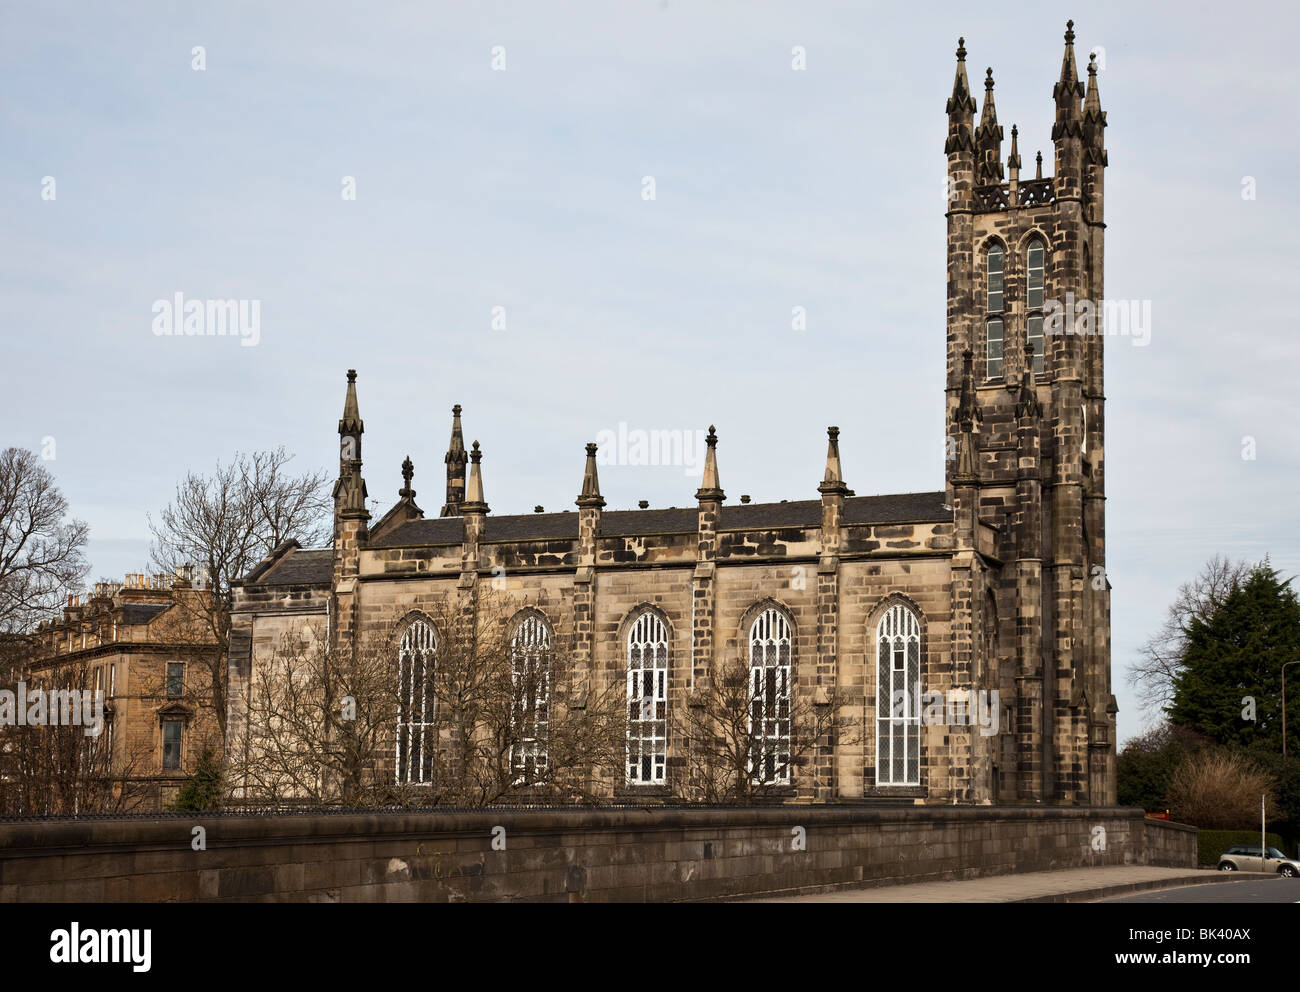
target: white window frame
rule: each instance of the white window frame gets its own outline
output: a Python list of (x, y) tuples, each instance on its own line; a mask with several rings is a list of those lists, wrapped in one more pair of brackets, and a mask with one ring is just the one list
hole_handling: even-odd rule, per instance
[[(986, 253), (986, 313), (991, 314), (999, 314), (1004, 312), (1005, 306), (1005, 251), (1001, 244), (994, 243), (989, 246)], [(994, 275), (997, 276), (997, 289), (993, 290)], [(995, 273), (993, 262), (996, 257), (997, 263), (997, 268)]]
[[(986, 378), (991, 380), (1003, 378), (1005, 339), (1005, 325), (1002, 317), (991, 317), (986, 320)], [(995, 356), (994, 351), (995, 342), (997, 347)], [(997, 334), (994, 334), (995, 324)]]
[[(878, 622), (875, 636), (877, 665), (877, 720), (876, 785), (881, 786), (920, 786), (920, 706), (921, 650), (919, 621), (913, 611), (903, 604), (897, 602), (888, 608)], [(903, 693), (897, 697), (902, 706), (895, 707), (897, 693)]]
[(629, 630), (626, 641), (627, 663), (627, 697), (626, 784), (630, 786), (663, 785), (666, 779), (667, 731), (668, 629), (662, 618), (652, 611), (646, 611), (636, 618)]
[(515, 786), (529, 782), (529, 768), (531, 764), (531, 784), (544, 784), (548, 758), (547, 741), (549, 722), (549, 699), (552, 634), (549, 624), (540, 614), (529, 613), (517, 625), (511, 640), (512, 679), (516, 706), (519, 712), (519, 735), (511, 745), (510, 762)]
[(436, 660), (437, 638), (432, 624), (417, 618), (406, 627), (400, 644), (398, 672), (399, 704), (395, 745), (395, 780), (397, 784), (427, 784), (432, 781), (433, 737), (433, 722), (429, 718), (433, 702), (429, 681), (432, 677)]
[[(1035, 237), (1026, 247), (1026, 356), (1034, 376), (1043, 375), (1045, 367), (1045, 347), (1043, 310), (1045, 298), (1046, 245)], [(1036, 266), (1033, 261), (1035, 250), (1041, 258)]]
[(749, 699), (748, 732), (751, 744), (750, 769), (751, 780), (754, 784), (787, 785), (791, 783), (791, 686), (793, 643), (790, 621), (781, 610), (771, 607), (764, 610), (751, 625), (749, 635)]

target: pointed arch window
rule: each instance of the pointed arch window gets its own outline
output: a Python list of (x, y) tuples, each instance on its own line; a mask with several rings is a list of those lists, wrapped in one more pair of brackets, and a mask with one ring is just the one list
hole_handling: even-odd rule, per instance
[(549, 693), (551, 677), (551, 630), (544, 618), (531, 612), (517, 626), (511, 640), (511, 653), (516, 722), (512, 732), (511, 764), (515, 785), (533, 785), (544, 781), (548, 759), (547, 744), (549, 721)]
[(895, 604), (886, 611), (877, 626), (878, 668), (877, 693), (877, 736), (876, 779), (877, 785), (919, 785), (920, 699), (920, 648), (919, 623), (914, 613), (903, 604)]
[(1043, 313), (1045, 290), (1045, 248), (1042, 242), (1036, 238), (1029, 242), (1026, 251), (1026, 311), (1027, 315), (1026, 332), (1026, 353), (1029, 364), (1035, 375), (1043, 375), (1045, 364), (1044, 318)]
[(789, 621), (780, 610), (769, 608), (760, 614), (751, 626), (749, 636), (750, 712), (748, 724), (751, 750), (750, 769), (754, 782), (762, 784), (790, 784), (791, 728), (791, 677), (792, 641)]
[(647, 611), (637, 618), (629, 631), (627, 639), (627, 785), (651, 785), (664, 783), (666, 767), (668, 647), (668, 632), (666, 624), (657, 614)]
[(436, 655), (436, 638), (432, 626), (423, 620), (416, 620), (409, 625), (403, 635), (399, 650), (399, 690), (396, 750), (396, 783), (401, 784), (424, 784), (432, 781), (434, 749), (434, 694), (432, 682)]
[(1002, 245), (995, 243), (989, 246), (986, 255), (986, 369), (986, 377), (990, 379), (1002, 378), (1003, 373), (1004, 325), (1002, 315), (1004, 308), (1004, 270), (1005, 254)]

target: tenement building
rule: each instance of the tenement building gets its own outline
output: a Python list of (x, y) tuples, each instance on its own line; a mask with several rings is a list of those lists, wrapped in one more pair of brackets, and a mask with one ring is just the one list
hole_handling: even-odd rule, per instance
[[(1052, 323), (1053, 300), (1101, 298), (1104, 272), (1103, 175), (1107, 162), (1095, 64), (1081, 83), (1070, 29), (1054, 91), (1053, 175), (1023, 175), (1016, 127), (1005, 160), (989, 70), (979, 119), (960, 43), (948, 117), (946, 480), (940, 491), (855, 496), (841, 467), (839, 431), (829, 428), (824, 477), (782, 503), (730, 502), (722, 484), (725, 442), (712, 428), (695, 507), (607, 511), (598, 480), (595, 444), (587, 448), (574, 511), (497, 515), (488, 509), (484, 450), (464, 445), (460, 407), (454, 409), (443, 506), (428, 516), (416, 503), (409, 458), (396, 504), (378, 521), (367, 511), (356, 373), (348, 372), (332, 548), (311, 551), (288, 541), (246, 577), (237, 590), (230, 655), (230, 747), (251, 747), (264, 729), (247, 718), (250, 688), (285, 636), (308, 625), (337, 645), (368, 638), (386, 646), (405, 697), (416, 692), (411, 667), (424, 659), (437, 668), (447, 603), (469, 611), (493, 589), (513, 605), (500, 634), (513, 652), (561, 652), (566, 660), (536, 692), (566, 695), (574, 684), (626, 692), (625, 764), (608, 793), (624, 801), (690, 798), (689, 747), (679, 721), (726, 665), (746, 665), (752, 677), (753, 776), (778, 780), (777, 796), (796, 801), (1115, 804), (1116, 791), (1104, 518), (1104, 406), (1102, 337)], [(395, 720), (378, 776), (420, 786), (431, 776), (425, 715), (416, 703)], [(832, 703), (851, 718), (856, 731), (835, 727), (793, 761), (789, 713)], [(538, 717), (530, 757), (545, 758), (545, 720)], [(545, 699), (522, 707), (544, 715)]]
[[(85, 729), (70, 739), (83, 746), (81, 758), (47, 774), (49, 787), (65, 790), (74, 800), (78, 776), (102, 778), (108, 791), (95, 793), (94, 808), (127, 811), (156, 811), (171, 806), (187, 778), (194, 774), (205, 749), (220, 762), (221, 738), (213, 690), (213, 672), (219, 671), (220, 645), (207, 619), (206, 592), (185, 569), (176, 575), (132, 573), (121, 582), (97, 582), (90, 594), (71, 596), (61, 616), (42, 622), (34, 633), (24, 679), (31, 690), (76, 690), (87, 700), (79, 719)], [(57, 727), (51, 706), (45, 718)]]

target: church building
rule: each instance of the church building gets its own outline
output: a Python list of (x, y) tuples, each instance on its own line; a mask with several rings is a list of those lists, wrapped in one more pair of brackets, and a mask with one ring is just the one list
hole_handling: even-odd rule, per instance
[[(947, 118), (946, 478), (933, 492), (855, 496), (841, 467), (839, 430), (827, 429), (825, 473), (779, 503), (732, 502), (726, 491), (726, 435), (710, 428), (702, 482), (687, 509), (608, 510), (598, 479), (596, 445), (573, 453), (575, 510), (510, 514), (490, 511), (491, 446), (465, 445), (460, 406), (454, 406), (442, 506), (429, 515), (417, 504), (409, 458), (392, 509), (372, 520), (362, 470), (363, 424), (356, 371), (347, 374), (331, 549), (283, 545), (237, 585), (229, 657), (229, 749), (248, 748), (259, 731), (245, 718), (248, 687), (281, 636), (307, 623), (341, 644), (364, 636), (390, 644), (396, 679), (416, 657), (438, 657), (437, 603), (470, 604), (491, 587), (520, 604), (503, 635), (513, 644), (562, 648), (570, 673), (627, 692), (626, 765), (609, 790), (610, 800), (658, 802), (691, 797), (676, 715), (724, 663), (748, 664), (766, 712), (835, 695), (861, 732), (841, 740), (832, 734), (801, 761), (783, 764), (789, 729), (778, 720), (763, 728), (762, 750), (788, 801), (1113, 805), (1116, 801), (1115, 699), (1111, 692), (1109, 589), (1105, 568), (1103, 335), (1053, 321), (1055, 300), (1101, 300), (1104, 270), (1103, 178), (1107, 160), (1095, 62), (1080, 82), (1070, 22), (1054, 96), (1052, 175), (1023, 172), (1016, 126), (1005, 158), (989, 69), (979, 118), (960, 41)], [(426, 785), (424, 726), (410, 713), (395, 725), (382, 774), (407, 785)], [(929, 718), (926, 693), (972, 712), (992, 706), (990, 725)], [(525, 494), (495, 494), (494, 500), (527, 505)]]

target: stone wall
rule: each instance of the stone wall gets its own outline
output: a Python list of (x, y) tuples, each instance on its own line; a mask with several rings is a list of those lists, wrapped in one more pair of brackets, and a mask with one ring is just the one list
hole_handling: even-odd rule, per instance
[[(1195, 828), (1146, 819), (1140, 810), (1114, 808), (785, 806), (770, 809), (624, 808), (601, 810), (493, 810), (469, 812), (197, 817), (0, 823), (0, 901), (310, 901), (331, 902), (586, 901), (701, 900), (959, 878), (1096, 865), (1144, 864), (1191, 868), (1196, 864)], [(196, 827), (203, 827), (206, 850), (194, 850)]]

